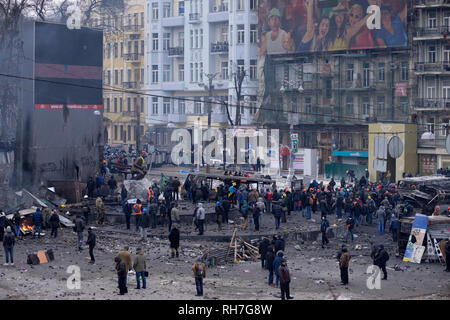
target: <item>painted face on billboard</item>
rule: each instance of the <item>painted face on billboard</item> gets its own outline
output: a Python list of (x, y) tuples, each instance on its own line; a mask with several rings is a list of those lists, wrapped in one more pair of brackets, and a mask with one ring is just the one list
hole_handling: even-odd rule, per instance
[(354, 25), (362, 19), (363, 15), (362, 7), (360, 5), (356, 4), (352, 6), (349, 15), (349, 22), (352, 27)]
[(278, 31), (278, 30), (280, 26), (280, 18), (277, 16), (271, 16), (269, 20), (269, 25), (272, 31)]
[(323, 18), (320, 23), (319, 26), (319, 31), (318, 36), (319, 34), (319, 39), (323, 38), (328, 34), (330, 25), (330, 20), (327, 18)]
[(342, 25), (345, 19), (345, 15), (344, 13), (340, 13), (334, 16), (335, 22), (338, 28)]

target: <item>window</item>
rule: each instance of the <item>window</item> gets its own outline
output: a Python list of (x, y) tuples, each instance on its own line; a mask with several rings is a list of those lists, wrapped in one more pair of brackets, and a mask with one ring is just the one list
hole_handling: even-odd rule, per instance
[(170, 3), (163, 3), (163, 17), (168, 17), (172, 16), (170, 14)]
[(223, 61), (222, 63), (221, 61), (221, 77), (223, 80), (227, 80), (228, 78), (228, 63), (227, 61)]
[(130, 53), (128, 54), (132, 53), (132, 43), (133, 42), (129, 41), (127, 43), (127, 53)]
[(245, 69), (244, 68), (244, 61), (243, 59), (239, 59), (238, 61), (237, 59), (237, 70), (238, 74), (240, 74), (244, 73)]
[(200, 29), (200, 48), (203, 48), (203, 29)]
[(190, 30), (190, 46), (192, 49), (194, 44), (193, 35), (193, 30)]
[(370, 112), (370, 98), (368, 96), (364, 96), (362, 99), (362, 108), (361, 112), (363, 116), (369, 116)]
[(230, 35), (229, 37), (230, 41), (230, 45), (234, 44), (233, 43), (233, 27), (234, 26), (230, 25)]
[(184, 47), (184, 32), (179, 32), (178, 35), (178, 46), (180, 47)]
[(237, 5), (236, 9), (239, 10), (245, 10), (244, 4), (244, 0), (235, 0), (237, 1)]
[(106, 112), (108, 112), (109, 114), (110, 110), (110, 98), (106, 98)]
[(132, 79), (131, 69), (128, 69), (127, 72), (127, 79), (129, 83), (130, 81), (131, 83)]
[(158, 114), (158, 97), (152, 97), (152, 114)]
[(258, 6), (258, 0), (250, 0), (250, 10), (257, 10)]
[(306, 82), (312, 82), (313, 78), (313, 74), (311, 73), (304, 73), (303, 76), (303, 81)]
[(180, 1), (178, 4), (178, 15), (180, 16), (184, 16), (185, 8), (184, 1)]
[(144, 40), (141, 40), (141, 56), (144, 56), (145, 52), (144, 54), (145, 50), (145, 44)]
[(140, 83), (143, 84), (144, 82), (145, 77), (144, 76), (144, 68), (141, 68), (140, 71)]
[(228, 26), (226, 25), (222, 25), (221, 28), (221, 41), (224, 42), (228, 42)]
[(114, 70), (114, 85), (117, 85), (118, 83), (118, 79), (119, 81), (118, 76), (118, 70)]
[(137, 56), (139, 53), (139, 43), (138, 41), (134, 41), (134, 52)]
[(138, 111), (137, 106), (137, 99), (135, 96), (133, 99), (133, 105), (134, 107), (133, 109), (136, 113)]
[(163, 50), (168, 50), (170, 45), (170, 33), (163, 33)]
[(436, 87), (432, 86), (428, 86), (430, 87), (427, 87), (427, 98), (430, 99), (434, 99), (436, 96)]
[(119, 99), (119, 112), (123, 112), (123, 99), (121, 96)]
[(178, 100), (178, 113), (181, 114), (185, 114), (186, 112), (185, 105), (185, 101), (183, 100)]
[(312, 113), (312, 110), (311, 97), (305, 97), (304, 101), (305, 113), (307, 114)]
[(346, 75), (346, 81), (353, 81), (354, 65), (352, 64), (347, 64)]
[(243, 44), (244, 42), (244, 35), (245, 29), (244, 31), (244, 26), (242, 23), (241, 25), (237, 25), (237, 43), (239, 44)]
[(385, 97), (383, 96), (378, 96), (377, 99), (377, 115), (380, 116), (384, 115), (385, 113)]
[(170, 65), (163, 65), (163, 82), (169, 82), (170, 80)]
[(121, 69), (120, 72), (120, 85), (124, 84), (123, 83), (123, 69)]
[(449, 62), (450, 64), (450, 45), (445, 45), (443, 49), (443, 62), (448, 64)]
[(362, 148), (367, 150), (368, 148), (369, 143), (368, 138), (367, 136), (363, 136), (362, 139)]
[(152, 33), (152, 49), (153, 51), (157, 51), (158, 49), (158, 33)]
[(353, 96), (347, 96), (346, 99), (346, 114), (349, 115), (353, 115), (354, 113), (354, 101)]
[(363, 66), (363, 87), (369, 87), (370, 85), (370, 64), (368, 63), (364, 63)]
[(107, 72), (107, 84), (110, 85), (111, 83), (111, 72), (109, 69)]
[(152, 20), (157, 20), (159, 19), (158, 14), (159, 16), (158, 7), (158, 3), (152, 3)]
[(111, 45), (109, 42), (107, 45), (107, 56), (109, 60), (111, 57)]
[(257, 25), (255, 24), (251, 24), (250, 27), (250, 43), (257, 43)]
[(378, 81), (385, 81), (385, 63), (378, 63)]
[(255, 59), (251, 59), (250, 62), (250, 80), (256, 80), (257, 76), (257, 60)]
[(435, 29), (437, 28), (437, 24), (436, 11), (430, 11), (429, 10), (428, 15), (427, 25), (429, 29)]
[(170, 113), (170, 99), (168, 98), (163, 98), (163, 114), (167, 114)]
[(142, 12), (140, 13), (141, 21), (141, 27), (143, 27), (145, 23), (144, 18), (144, 12)]
[(408, 97), (400, 97), (400, 106), (401, 116), (407, 116), (408, 114)]
[(200, 67), (199, 74), (199, 78), (200, 82), (203, 82), (203, 64), (201, 61), (199, 65)]
[(152, 65), (152, 83), (158, 83), (158, 65)]
[(353, 149), (353, 136), (349, 134), (348, 136), (347, 134), (347, 147), (351, 149), (352, 147)]
[(248, 98), (250, 98), (249, 105), (249, 111), (250, 115), (252, 115), (256, 114), (257, 109), (256, 107), (257, 97), (253, 95)]
[(135, 69), (133, 70), (134, 76), (134, 82), (137, 83), (138, 81), (138, 75), (139, 69)]
[(122, 59), (123, 55), (123, 48), (124, 50), (123, 42), (120, 42), (120, 56)]
[(118, 58), (118, 43), (114, 43), (114, 58)]
[(195, 101), (194, 104), (194, 114), (199, 114), (203, 113), (201, 111), (201, 101)]
[(184, 64), (179, 64), (178, 68), (178, 72), (179, 78), (178, 76), (178, 81), (184, 81)]
[(117, 140), (118, 136), (118, 131), (117, 133), (118, 129), (117, 125), (114, 125), (114, 140)]
[[(291, 99), (291, 112), (293, 113), (297, 113), (298, 111), (298, 105), (297, 98), (296, 96), (292, 96)], [(256, 102), (255, 105), (256, 107)]]
[(194, 30), (195, 36), (195, 44), (194, 48), (199, 48), (199, 40), (198, 36), (199, 30), (197, 29)]
[(447, 85), (446, 87), (445, 84), (442, 88), (442, 98), (446, 100), (450, 100), (450, 86)]
[(408, 61), (402, 61), (400, 65), (400, 81), (408, 81)]
[(131, 127), (129, 124), (127, 127), (127, 131), (128, 141), (131, 141)]
[(131, 112), (131, 97), (128, 97), (127, 100), (127, 112)]
[(120, 125), (120, 140), (123, 141), (124, 140), (123, 136), (124, 134), (123, 125)]
[(193, 82), (194, 81), (193, 70), (193, 63), (190, 63), (190, 82)]
[(428, 49), (428, 62), (431, 63), (436, 63), (436, 47), (434, 46), (429, 46)]
[(198, 82), (198, 63), (194, 63), (194, 76), (195, 82)]

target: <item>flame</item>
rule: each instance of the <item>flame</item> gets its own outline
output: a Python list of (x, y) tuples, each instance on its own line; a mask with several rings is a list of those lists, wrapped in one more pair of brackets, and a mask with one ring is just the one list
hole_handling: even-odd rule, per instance
[(34, 226), (29, 225), (25, 223), (22, 223), (21, 227), (20, 228), (22, 232), (27, 233), (31, 233), (33, 231), (34, 227)]

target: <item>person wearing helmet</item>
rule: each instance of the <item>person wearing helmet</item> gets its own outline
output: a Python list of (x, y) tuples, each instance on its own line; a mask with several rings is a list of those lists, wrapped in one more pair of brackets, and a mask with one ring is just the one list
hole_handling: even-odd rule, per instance
[(439, 216), (440, 214), (440, 206), (436, 206), (434, 211), (432, 215), (433, 216)]

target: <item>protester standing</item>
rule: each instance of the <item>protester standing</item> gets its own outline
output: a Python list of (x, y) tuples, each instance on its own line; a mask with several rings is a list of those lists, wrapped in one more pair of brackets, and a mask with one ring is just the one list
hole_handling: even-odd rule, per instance
[(16, 211), (13, 216), (13, 221), (15, 230), (15, 234), (18, 238), (20, 234), (20, 239), (23, 239), (23, 235), (20, 230), (21, 222), (21, 217), (19, 212), (17, 211)]
[(89, 248), (89, 254), (91, 259), (89, 263), (94, 264), (95, 262), (95, 258), (93, 252), (93, 250), (96, 244), (96, 236), (92, 228), (90, 226), (88, 229), (88, 238), (86, 242), (86, 246), (87, 244)]
[(261, 266), (263, 269), (266, 268), (266, 264), (265, 263), (266, 257), (270, 243), (268, 238), (267, 237), (263, 237), (261, 242), (259, 245), (259, 251), (261, 262)]
[(206, 276), (206, 267), (201, 258), (198, 258), (192, 268), (194, 275), (196, 286), (196, 290), (197, 292), (196, 296), (203, 296), (203, 280)]
[(140, 279), (142, 279), (142, 288), (146, 290), (146, 269), (147, 269), (146, 265), (146, 261), (145, 257), (141, 248), (137, 248), (135, 258), (134, 256), (133, 268), (136, 273), (136, 277), (137, 285), (136, 289), (140, 289)]
[(205, 214), (205, 210), (202, 203), (198, 203), (198, 209), (196, 212), (196, 218), (199, 231), (198, 235), (203, 235), (204, 229)]
[(350, 255), (347, 248), (345, 247), (343, 247), (339, 259), (339, 264), (341, 276), (341, 284), (343, 285), (347, 285), (349, 281), (348, 276), (348, 269), (349, 265)]
[(171, 258), (174, 258), (176, 254), (177, 259), (179, 256), (179, 249), (180, 233), (177, 224), (174, 224), (172, 229), (169, 235), (170, 246), (171, 252)]
[(275, 256), (274, 247), (271, 245), (269, 245), (267, 249), (266, 258), (265, 257), (267, 269), (269, 271), (268, 280), (268, 285), (272, 286), (273, 285), (274, 267), (274, 262)]
[(75, 223), (75, 231), (77, 234), (78, 242), (77, 240), (78, 246), (78, 250), (81, 251), (82, 251), (83, 236), (83, 232), (85, 227), (84, 221), (82, 220), (80, 216), (77, 216), (74, 223)]
[(56, 210), (54, 210), (50, 218), (51, 233), (51, 237), (57, 238), (58, 228), (60, 225), (60, 219), (58, 214)]
[(446, 269), (443, 271), (450, 272), (450, 239), (447, 239), (445, 246), (446, 263)]
[(123, 295), (126, 293), (128, 293), (126, 283), (127, 274), (126, 265), (124, 261), (123, 261), (118, 257), (117, 256), (114, 260), (116, 264), (115, 268), (117, 272), (119, 289), (120, 291), (119, 295)]
[(98, 225), (103, 225), (104, 223), (105, 217), (105, 213), (104, 204), (101, 197), (97, 197), (96, 201), (97, 217), (97, 221), (96, 221)]
[(384, 248), (384, 245), (379, 245), (379, 247), (374, 259), (374, 265), (376, 265), (383, 271), (384, 277), (383, 276), (382, 280), (387, 280), (387, 276), (386, 263), (389, 259), (389, 255)]
[(320, 228), (320, 230), (322, 234), (322, 248), (324, 248), (324, 245), (329, 243), (327, 236), (329, 232), (329, 223), (325, 216), (322, 216), (322, 220)]
[(278, 276), (280, 281), (281, 299), (281, 300), (292, 299), (294, 298), (290, 295), (290, 287), (289, 289), (290, 283), (290, 274), (287, 265), (286, 259), (281, 259), (281, 264), (278, 270)]
[[(38, 233), (38, 240), (40, 237), (40, 235), (43, 222), (43, 216), (40, 210), (40, 208), (37, 208), (35, 212), (33, 214), (32, 219), (34, 226), (32, 239), (34, 239), (36, 234), (37, 231)], [(4, 216), (4, 213), (3, 214)]]
[(6, 263), (5, 262), (4, 266), (8, 266), (9, 264), (9, 257), (11, 261), (11, 266), (14, 266), (13, 250), (15, 243), (15, 237), (12, 231), (10, 226), (6, 227), (6, 232), (2, 238), (4, 250), (5, 251)]

